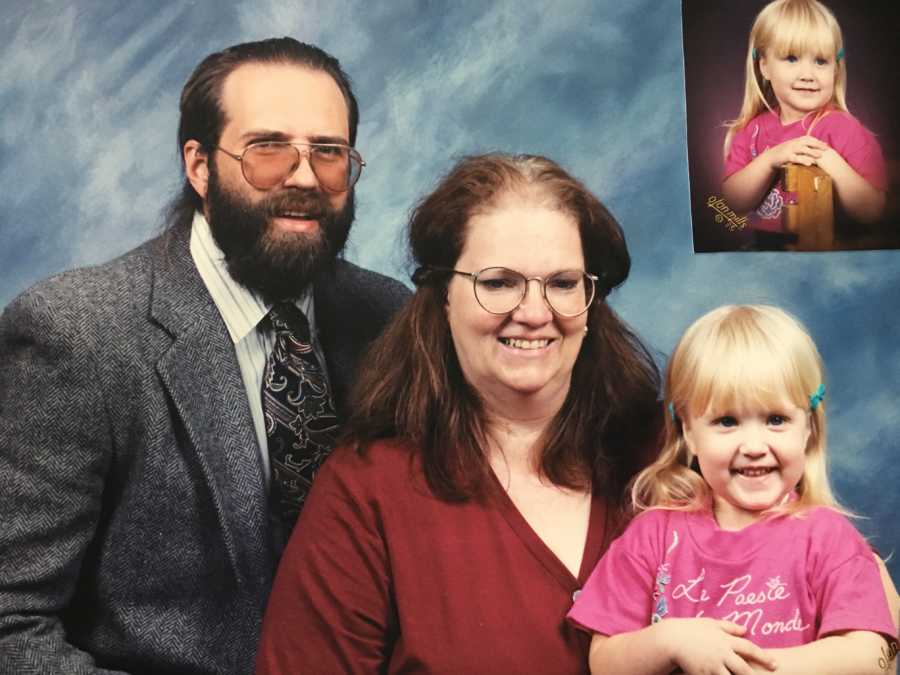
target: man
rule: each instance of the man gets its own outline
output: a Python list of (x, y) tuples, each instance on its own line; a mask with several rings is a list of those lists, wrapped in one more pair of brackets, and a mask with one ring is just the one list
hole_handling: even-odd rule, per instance
[(9, 304), (0, 324), (0, 673), (240, 673), (252, 671), (259, 627), (278, 558), (316, 469), (333, 442), (359, 356), (408, 294), (401, 284), (338, 259), (353, 218), (353, 187), (364, 165), (354, 146), (359, 109), (338, 61), (314, 47), (285, 38), (238, 45), (208, 57), (196, 69), (182, 91), (179, 139), (187, 181), (172, 209), (170, 226), (160, 237), (103, 266), (66, 273), (37, 285)]

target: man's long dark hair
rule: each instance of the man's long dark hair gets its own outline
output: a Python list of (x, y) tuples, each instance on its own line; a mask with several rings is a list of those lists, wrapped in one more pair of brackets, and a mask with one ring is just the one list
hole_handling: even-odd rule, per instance
[[(227, 76), (240, 66), (249, 63), (294, 64), (325, 72), (333, 78), (343, 95), (348, 109), (349, 142), (352, 147), (355, 143), (359, 116), (358, 103), (352, 91), (350, 80), (336, 59), (320, 48), (288, 37), (282, 37), (238, 44), (207, 56), (195, 69), (183, 87), (180, 102), (180, 120), (178, 134), (178, 157), (181, 158), (184, 145), (188, 140), (196, 140), (208, 154), (218, 143), (226, 121), (221, 102), (224, 83)], [(195, 211), (202, 211), (202, 200), (185, 176), (181, 190), (169, 206), (166, 221), (170, 227), (189, 226)]]
[[(571, 385), (565, 402), (544, 433), (540, 469), (557, 486), (591, 489), (615, 507), (623, 505), (627, 482), (652, 456), (661, 426), (658, 370), (648, 351), (605, 302), (606, 293), (626, 280), (631, 263), (621, 228), (602, 203), (579, 182), (552, 161), (542, 157), (493, 154), (463, 159), (415, 209), (409, 227), (410, 249), (416, 265), (453, 268), (464, 246), (468, 221), (475, 214), (488, 212), (505, 198), (516, 196), (568, 213), (577, 221), (587, 270), (603, 278), (587, 318), (588, 331), (574, 365)], [(345, 428), (345, 439), (364, 451), (377, 439), (398, 438), (420, 455), (427, 484), (436, 495), (449, 500), (464, 500), (486, 494), (492, 484), (489, 464), (484, 450), (487, 431), (483, 405), (477, 392), (466, 382), (454, 348), (445, 311), (447, 276), (417, 275), (417, 292), (370, 350), (356, 385), (352, 416)]]

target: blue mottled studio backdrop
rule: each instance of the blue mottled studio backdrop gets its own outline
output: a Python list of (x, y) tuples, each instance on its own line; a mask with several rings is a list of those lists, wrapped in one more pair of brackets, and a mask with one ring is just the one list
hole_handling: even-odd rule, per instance
[[(610, 302), (664, 359), (685, 327), (700, 314), (724, 302), (775, 302), (800, 316), (816, 338), (828, 367), (831, 470), (839, 495), (865, 518), (857, 523), (885, 555), (900, 548), (900, 471), (897, 466), (900, 419), (896, 397), (900, 388), (900, 251), (878, 251), (816, 254), (693, 254), (686, 156), (684, 86), (679, 0), (456, 1), (270, 0), (156, 2), (99, 0), (4, 0), (0, 30), (0, 306), (40, 278), (69, 267), (99, 262), (129, 249), (160, 229), (162, 208), (180, 184), (176, 136), (178, 95), (193, 66), (210, 52), (240, 41), (285, 34), (316, 43), (338, 56), (354, 81), (363, 114), (357, 145), (369, 164), (358, 187), (358, 216), (347, 253), (349, 259), (408, 281), (402, 234), (409, 208), (460, 155), (496, 149), (547, 154), (561, 162), (600, 195), (624, 226), (634, 258), (632, 277)], [(895, 579), (900, 577), (898, 557), (889, 562)]]

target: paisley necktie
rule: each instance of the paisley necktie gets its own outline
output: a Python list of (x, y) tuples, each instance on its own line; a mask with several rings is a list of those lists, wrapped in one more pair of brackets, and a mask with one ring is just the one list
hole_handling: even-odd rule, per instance
[(273, 306), (268, 316), (275, 333), (275, 343), (266, 363), (262, 387), (262, 399), (271, 470), (271, 505), (275, 515), (280, 515), (285, 540), (293, 527), (317, 471), (333, 447), (337, 431), (337, 418), (327, 379), (312, 347), (308, 320), (294, 304), (284, 302)]

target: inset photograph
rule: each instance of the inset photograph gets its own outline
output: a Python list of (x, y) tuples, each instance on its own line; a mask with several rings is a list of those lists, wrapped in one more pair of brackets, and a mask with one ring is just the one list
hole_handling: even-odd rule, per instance
[(900, 24), (900, 10), (896, 2), (877, 0), (861, 3), (850, 0), (788, 0), (728, 2), (717, 0), (682, 0), (689, 161), (694, 251), (821, 251), (900, 248), (900, 80), (895, 73), (900, 51), (896, 37)]

